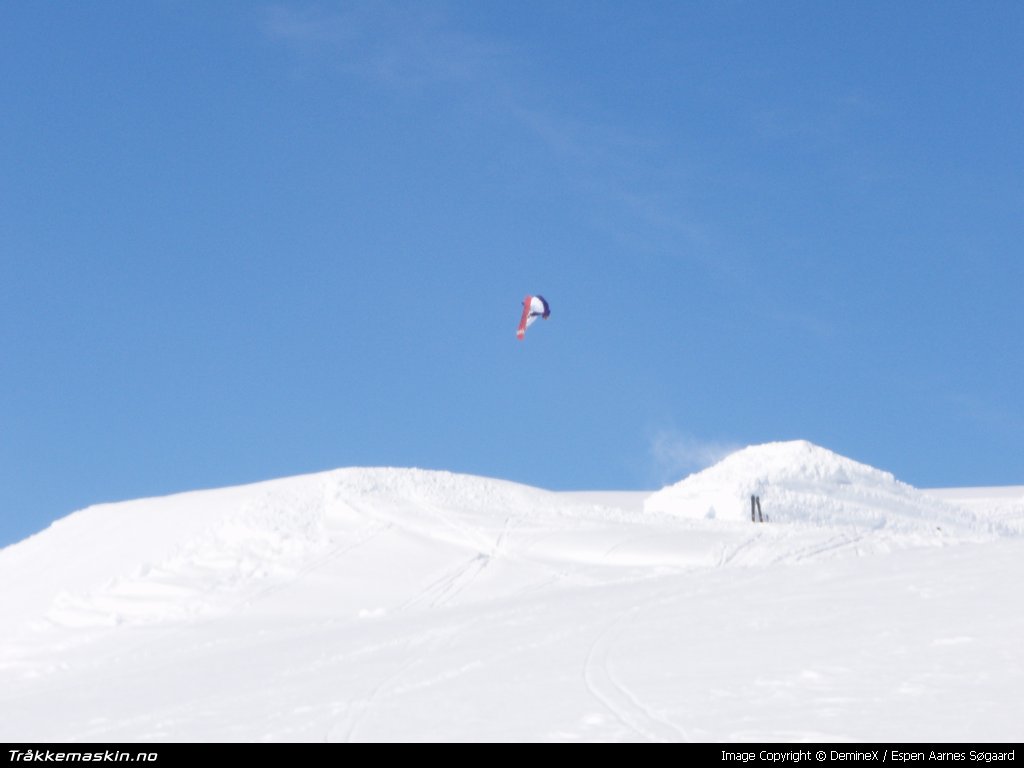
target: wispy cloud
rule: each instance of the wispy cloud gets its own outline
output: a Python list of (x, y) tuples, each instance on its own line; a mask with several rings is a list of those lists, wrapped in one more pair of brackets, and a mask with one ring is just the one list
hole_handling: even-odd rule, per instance
[(663, 429), (654, 433), (651, 439), (649, 448), (659, 482), (676, 482), (689, 474), (711, 466), (742, 447), (738, 444), (722, 441), (712, 441), (699, 439), (672, 429)]
[[(672, 243), (673, 257), (684, 251), (699, 259), (713, 236), (680, 198), (681, 191), (699, 182), (678, 171), (678, 158), (665, 162), (673, 154), (671, 138), (648, 126), (587, 114), (585, 107), (550, 103), (550, 93), (560, 91), (549, 82), (535, 83), (529, 53), (503, 40), (461, 30), (442, 7), (384, 1), (347, 3), (343, 9), (308, 6), (274, 5), (265, 9), (263, 21), (267, 38), (290, 49), (302, 66), (334, 68), (389, 88), (418, 92), (433, 88), (445, 97), (434, 103), (467, 106), (521, 132), (522, 137), (545, 150), (549, 169), (578, 195), (588, 196), (601, 204), (594, 207), (595, 224), (640, 252), (662, 249), (666, 241)], [(564, 93), (572, 83), (562, 83)]]
[(416, 4), (400, 5), (388, 2), (364, 2), (346, 5), (344, 9), (328, 11), (318, 7), (270, 6), (264, 12), (264, 31), (270, 39), (288, 46), (298, 55), (321, 62), (328, 60), (343, 69), (393, 87), (422, 87), (432, 84), (468, 84), (494, 81), (507, 50), (491, 41), (468, 35), (450, 27), (440, 13)]
[(331, 44), (344, 43), (353, 38), (352, 12), (336, 12), (328, 13), (316, 8), (299, 9), (280, 5), (267, 7), (264, 11), (264, 28), (269, 37), (295, 45), (308, 46), (327, 43)]

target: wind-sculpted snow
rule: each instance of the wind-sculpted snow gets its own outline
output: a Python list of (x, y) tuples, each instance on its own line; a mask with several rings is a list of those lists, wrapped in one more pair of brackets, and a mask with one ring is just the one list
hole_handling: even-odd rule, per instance
[[(500, 740), (1005, 739), (1023, 736), (1015, 705), (1024, 677), (1017, 641), (1024, 626), (1015, 587), (1024, 574), (1021, 540), (1023, 490), (920, 492), (883, 473), (803, 442), (752, 447), (659, 493), (552, 493), (505, 481), (418, 469), (353, 468), (238, 487), (93, 507), (69, 516), (38, 535), (0, 552), (0, 738), (10, 741), (496, 739)], [(769, 523), (750, 523), (749, 495), (759, 494)]]
[[(25, 593), (6, 592), (0, 600), (8, 618), (48, 605), (44, 614), (33, 616), (36, 623), (83, 627), (156, 622), (206, 616), (244, 604), (254, 593), (294, 578), (321, 561), (375, 537), (398, 550), (423, 549), (426, 560), (454, 548), (472, 557), (490, 558), (500, 551), (514, 527), (519, 541), (576, 530), (585, 538), (605, 525), (643, 517), (596, 505), (575, 505), (551, 493), (508, 482), (435, 471), (371, 468), (344, 470), (239, 487), (92, 508), (72, 515), (39, 535), (0, 553), (0, 572), (22, 568), (31, 574)], [(599, 559), (607, 538), (599, 535), (596, 543), (569, 549), (569, 558)], [(560, 556), (540, 541), (535, 542), (540, 559)], [(381, 550), (382, 561), (392, 568), (394, 555)], [(381, 573), (381, 590), (395, 580)]]
[[(255, 585), (292, 576), (328, 545), (323, 501), (316, 491), (297, 484), (266, 485), (250, 495), (226, 493), (222, 503), (214, 505), (205, 527), (191, 536), (181, 536), (166, 555), (113, 574), (101, 584), (85, 592), (61, 591), (46, 618), (55, 624), (80, 625), (162, 621), (204, 615), (229, 605)], [(149, 516), (140, 509), (140, 518)]]
[(712, 467), (652, 495), (645, 503), (645, 511), (696, 519), (751, 520), (751, 496), (759, 496), (762, 512), (774, 523), (803, 523), (842, 528), (880, 529), (884, 528), (906, 532), (954, 532), (958, 535), (988, 535), (1007, 532), (991, 519), (984, 519), (963, 508), (931, 496), (895, 479), (891, 474), (854, 461), (802, 440), (754, 446), (737, 452)]

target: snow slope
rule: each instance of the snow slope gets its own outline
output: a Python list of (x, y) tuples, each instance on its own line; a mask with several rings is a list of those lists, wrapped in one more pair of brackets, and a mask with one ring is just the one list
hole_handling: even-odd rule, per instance
[[(1024, 672), (1019, 640), (1024, 620), (1016, 585), (1024, 574), (1024, 496), (1010, 489), (925, 493), (806, 442), (751, 447), (657, 494), (554, 493), (498, 480), (410, 469), (349, 469), (226, 489), (94, 507), (65, 518), (38, 535), (0, 551), (0, 738), (9, 741), (254, 740), (1020, 740), (1024, 732), (1017, 713)], [(749, 522), (749, 494), (759, 493), (770, 524)]]

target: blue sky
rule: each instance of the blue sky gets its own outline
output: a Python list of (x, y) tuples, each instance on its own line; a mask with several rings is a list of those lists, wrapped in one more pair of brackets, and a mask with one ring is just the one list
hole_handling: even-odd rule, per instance
[[(500, 477), (556, 489), (661, 487), (736, 446), (799, 437), (892, 472), (917, 486), (1024, 484), (1022, 377), (1024, 258), (1024, 5), (1010, 2), (248, 2), (126, 2), (7, 3), (0, 7), (0, 545), (89, 504), (357, 465), (419, 466)], [(517, 343), (514, 333), (524, 294), (545, 294), (553, 313)]]

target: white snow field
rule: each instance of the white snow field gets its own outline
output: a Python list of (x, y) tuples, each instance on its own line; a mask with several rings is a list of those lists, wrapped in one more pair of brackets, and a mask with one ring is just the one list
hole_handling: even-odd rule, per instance
[[(1024, 487), (924, 492), (804, 441), (751, 447), (659, 493), (554, 493), (498, 480), (415, 469), (347, 469), (241, 487), (91, 507), (0, 553), (0, 741), (574, 741), (1024, 741)], [(750, 523), (750, 494), (758, 494), (769, 523)]]

